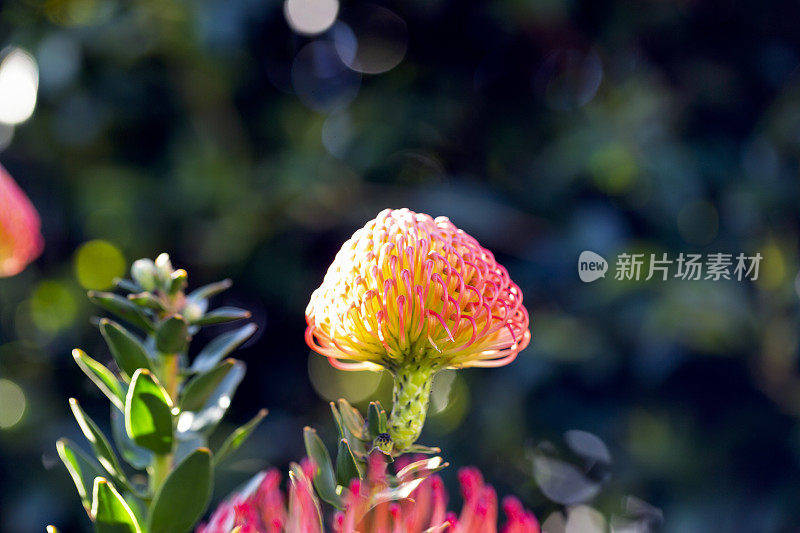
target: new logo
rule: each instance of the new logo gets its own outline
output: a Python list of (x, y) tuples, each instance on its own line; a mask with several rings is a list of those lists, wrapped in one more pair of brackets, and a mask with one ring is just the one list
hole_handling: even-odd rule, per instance
[(608, 263), (603, 257), (596, 253), (591, 251), (583, 251), (578, 258), (578, 273), (582, 282), (589, 283), (604, 277), (608, 269)]

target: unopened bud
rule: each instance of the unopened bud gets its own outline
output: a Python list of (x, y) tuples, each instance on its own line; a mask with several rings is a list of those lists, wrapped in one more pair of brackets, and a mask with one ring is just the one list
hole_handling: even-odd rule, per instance
[(390, 435), (387, 433), (381, 433), (374, 439), (373, 446), (377, 448), (382, 452), (387, 455), (391, 454), (393, 446), (393, 442)]
[(131, 271), (131, 276), (136, 283), (146, 291), (153, 291), (156, 287), (156, 267), (153, 261), (149, 259), (139, 259), (132, 264)]

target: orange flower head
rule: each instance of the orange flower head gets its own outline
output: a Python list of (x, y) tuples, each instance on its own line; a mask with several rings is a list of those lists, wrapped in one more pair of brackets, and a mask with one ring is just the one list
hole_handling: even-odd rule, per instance
[(386, 368), (392, 371), (412, 365), (420, 365), (429, 369), (502, 366), (512, 361), (530, 342), (529, 320), (520, 289), (510, 278), (506, 269), (496, 261), (492, 253), (445, 217), (434, 218), (405, 209), (386, 209), (360, 229), (342, 246), (319, 288), (313, 293), (306, 311), (307, 324), (306, 339), (310, 347), (328, 358), (333, 366), (342, 369), (371, 369)]
[(0, 277), (7, 277), (15, 275), (22, 271), (25, 267), (40, 255), (44, 244), (40, 231), (41, 222), (38, 213), (28, 198), (4, 168), (0, 164)]

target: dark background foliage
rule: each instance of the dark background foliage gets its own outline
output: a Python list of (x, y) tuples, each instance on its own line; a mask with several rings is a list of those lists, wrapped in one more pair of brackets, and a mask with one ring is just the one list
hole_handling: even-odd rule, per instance
[[(500, 369), (463, 371), (438, 383), (433, 414), (421, 442), (440, 445), (453, 465), (477, 464), (501, 495), (514, 492), (543, 520), (558, 508), (534, 482), (534, 459), (544, 440), (563, 450), (565, 430), (580, 429), (599, 436), (614, 459), (599, 478), (608, 480), (590, 504), (610, 521), (630, 494), (664, 511), (663, 531), (796, 531), (800, 526), (800, 452), (798, 354), (798, 154), (800, 146), (800, 6), (793, 2), (494, 0), (403, 0), (380, 5), (345, 1), (336, 27), (313, 38), (293, 33), (279, 1), (239, 0), (156, 1), (32, 0), (0, 3), (0, 46), (20, 47), (34, 56), (39, 68), (39, 97), (33, 118), (15, 127), (3, 126), (1, 162), (32, 198), (43, 219), (46, 252), (25, 273), (0, 282), (0, 379), (6, 379), (0, 403), (8, 427), (0, 428), (0, 531), (40, 532), (48, 522), (76, 532), (89, 526), (65, 471), (55, 455), (54, 440), (62, 434), (81, 440), (65, 400), (76, 395), (96, 419), (105, 419), (107, 404), (72, 363), (69, 350), (77, 345), (101, 360), (108, 359), (83, 290), (102, 287), (131, 260), (167, 251), (196, 285), (231, 276), (236, 286), (215, 302), (251, 308), (261, 331), (239, 354), (250, 370), (231, 406), (231, 422), (244, 422), (262, 406), (272, 411), (246, 449), (220, 473), (218, 498), (260, 467), (286, 465), (303, 454), (301, 427), (313, 424), (333, 443), (326, 400), (343, 394), (358, 402), (386, 394), (386, 379), (337, 373), (309, 353), (303, 339), (305, 305), (341, 242), (384, 207), (403, 207), (449, 217), (495, 252), (522, 288), (532, 318), (533, 342), (512, 365)], [(578, 281), (576, 258), (586, 248), (612, 258), (618, 253), (760, 252), (764, 257), (758, 281)], [(347, 23), (370, 56), (361, 67), (390, 68), (407, 44), (403, 60), (386, 72), (361, 74), (344, 66), (335, 50), (348, 36)], [(444, 475), (456, 500), (455, 468)], [(368, 34), (374, 20), (387, 24)]]

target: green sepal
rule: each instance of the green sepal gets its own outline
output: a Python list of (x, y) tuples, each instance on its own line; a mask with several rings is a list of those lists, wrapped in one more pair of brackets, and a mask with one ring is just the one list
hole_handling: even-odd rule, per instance
[(200, 326), (207, 326), (221, 324), (252, 317), (249, 311), (233, 307), (221, 307), (206, 313), (201, 317), (194, 321), (193, 320), (193, 325)]
[(121, 325), (106, 318), (100, 320), (99, 328), (117, 364), (125, 377), (129, 379), (138, 368), (146, 368), (150, 369), (150, 360), (147, 351), (141, 341), (134, 335)]
[(338, 399), (339, 411), (344, 425), (355, 438), (363, 440), (367, 440), (368, 438), (365, 434), (364, 428), (365, 422), (359, 411), (343, 398)]
[(207, 372), (198, 375), (187, 384), (182, 394), (181, 403), (181, 411), (198, 411), (204, 407), (210, 398), (234, 367), (238, 364), (244, 365), (234, 359), (227, 359)]
[(71, 352), (76, 363), (87, 376), (120, 411), (124, 411), (124, 403), (125, 393), (116, 376), (106, 367), (86, 354), (83, 350), (75, 349)]
[(214, 464), (217, 465), (222, 461), (230, 454), (237, 450), (247, 439), (253, 432), (267, 414), (267, 409), (262, 409), (251, 420), (236, 429), (228, 436), (220, 447), (218, 451), (214, 456)]
[(373, 439), (378, 435), (387, 432), (387, 416), (385, 410), (383, 410), (379, 402), (374, 401), (369, 403), (367, 423), (370, 435)]
[(114, 285), (119, 288), (132, 293), (136, 293), (141, 292), (144, 290), (139, 284), (132, 280), (124, 278), (116, 278), (112, 281)]
[(304, 443), (308, 457), (313, 460), (315, 468), (315, 473), (313, 479), (313, 483), (319, 495), (323, 500), (339, 509), (343, 509), (343, 502), (337, 490), (337, 484), (331, 460), (329, 453), (324, 444), (317, 434), (316, 430), (310, 427), (304, 427)]
[(336, 479), (338, 484), (349, 488), (350, 480), (357, 478), (361, 478), (362, 474), (360, 469), (346, 439), (340, 439), (338, 447), (336, 463)]
[(156, 333), (156, 347), (159, 352), (170, 354), (184, 352), (188, 344), (189, 339), (188, 324), (182, 316), (177, 314), (169, 317), (160, 324)]
[(211, 341), (198, 353), (191, 366), (190, 372), (205, 372), (211, 369), (221, 360), (229, 354), (249, 338), (250, 338), (257, 328), (256, 324), (250, 323), (235, 330), (220, 335)]
[(136, 520), (132, 511), (115, 487), (104, 478), (98, 476), (94, 481), (91, 513), (94, 521), (94, 529), (96, 533), (141, 533), (141, 529)]
[(172, 402), (168, 395), (148, 369), (139, 369), (134, 374), (126, 397), (125, 410), (125, 422), (126, 432), (136, 444), (159, 454), (171, 453), (173, 442)]
[(95, 304), (114, 314), (145, 331), (150, 332), (154, 331), (154, 325), (148, 316), (143, 312), (141, 308), (126, 298), (113, 293), (92, 291), (87, 292), (88, 298)]
[(94, 478), (101, 475), (101, 467), (95, 463), (93, 459), (89, 457), (72, 442), (66, 438), (62, 438), (57, 441), (56, 446), (57, 452), (68, 471), (76, 487), (79, 496), (87, 514), (91, 517), (91, 495), (90, 491), (93, 484)]
[(148, 531), (155, 533), (185, 533), (193, 528), (205, 511), (211, 497), (213, 482), (213, 474), (211, 454), (207, 448), (199, 448), (189, 455), (171, 472), (157, 492), (151, 505)]
[(75, 398), (69, 398), (70, 407), (79, 425), (82, 432), (92, 448), (97, 459), (108, 474), (123, 487), (127, 489), (133, 490), (126, 478), (115, 453), (111, 447), (108, 440), (95, 423), (82, 409)]

